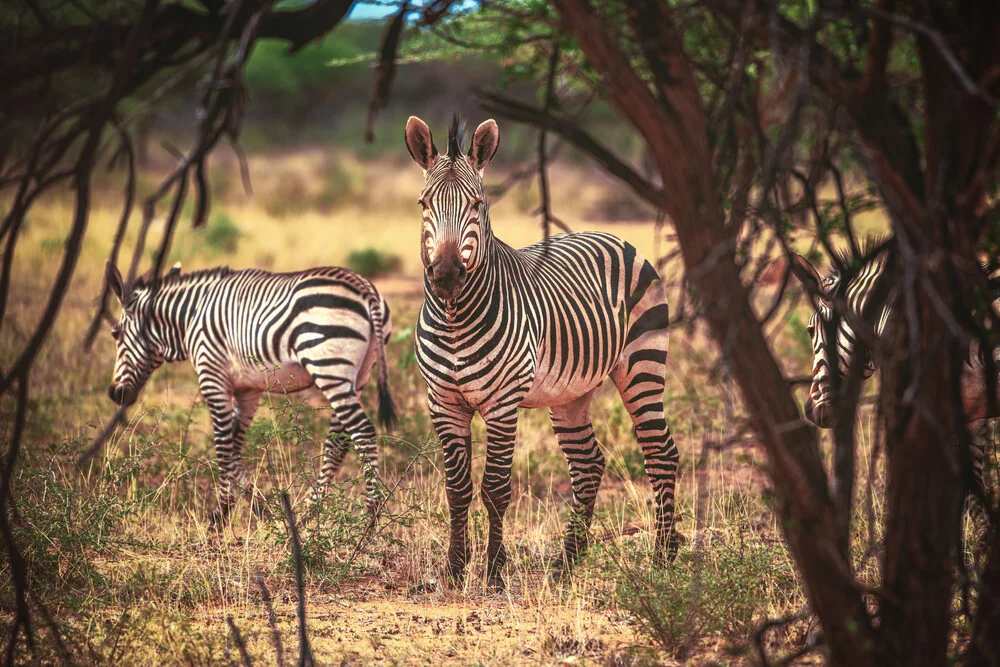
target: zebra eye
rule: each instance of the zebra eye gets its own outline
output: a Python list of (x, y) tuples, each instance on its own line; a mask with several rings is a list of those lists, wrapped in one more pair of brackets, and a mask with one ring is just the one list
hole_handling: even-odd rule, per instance
[(811, 337), (813, 336), (815, 332), (815, 328), (814, 324), (811, 323), (807, 325), (806, 329), (809, 336)]
[(419, 201), (418, 199), (418, 203), (423, 210), (427, 210), (427, 203), (424, 199), (420, 199)]
[(121, 330), (118, 326), (114, 326), (111, 331), (111, 335), (115, 340), (119, 340), (121, 336)]
[(472, 202), (471, 207), (473, 211), (477, 212), (479, 211), (481, 207), (483, 202), (482, 199), (477, 199)]

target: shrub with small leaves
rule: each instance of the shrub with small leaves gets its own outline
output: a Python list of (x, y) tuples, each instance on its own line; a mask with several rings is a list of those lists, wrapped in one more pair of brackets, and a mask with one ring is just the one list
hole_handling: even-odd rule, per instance
[(385, 253), (375, 248), (367, 248), (365, 249), (351, 252), (346, 261), (347, 267), (365, 277), (372, 278), (388, 275), (396, 272), (401, 268), (402, 262), (398, 255)]

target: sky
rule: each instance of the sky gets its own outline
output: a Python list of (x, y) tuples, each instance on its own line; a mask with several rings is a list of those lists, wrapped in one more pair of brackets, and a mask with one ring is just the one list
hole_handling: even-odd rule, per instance
[(399, 7), (380, 3), (374, 3), (356, 2), (347, 16), (348, 20), (370, 20), (381, 19), (398, 12)]

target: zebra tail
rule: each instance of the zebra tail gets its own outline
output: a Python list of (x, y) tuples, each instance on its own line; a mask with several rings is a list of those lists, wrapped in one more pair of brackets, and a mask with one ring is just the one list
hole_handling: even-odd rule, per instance
[(390, 432), (398, 425), (398, 417), (392, 396), (389, 387), (389, 377), (384, 330), (385, 318), (379, 303), (380, 299), (377, 294), (373, 296), (372, 308), (373, 320), (378, 349), (378, 371), (377, 380), (378, 402), (378, 420), (383, 429)]

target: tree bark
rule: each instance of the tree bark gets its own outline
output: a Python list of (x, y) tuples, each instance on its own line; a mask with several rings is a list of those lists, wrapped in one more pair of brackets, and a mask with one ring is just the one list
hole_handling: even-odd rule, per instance
[(846, 555), (838, 547), (836, 518), (814, 430), (804, 422), (764, 338), (738, 274), (734, 256), (733, 229), (727, 229), (714, 178), (707, 132), (707, 119), (697, 87), (664, 4), (636, 3), (634, 19), (653, 27), (640, 34), (658, 39), (641, 45), (650, 52), (656, 51), (649, 64), (657, 80), (656, 96), (638, 75), (586, 0), (555, 0), (564, 28), (572, 33), (608, 88), (612, 104), (645, 138), (656, 160), (663, 182), (664, 208), (674, 221), (687, 273), (706, 308), (706, 318), (742, 392), (756, 428), (767, 450), (786, 538), (803, 578), (812, 606), (822, 623), (832, 665), (876, 665), (874, 633)]

